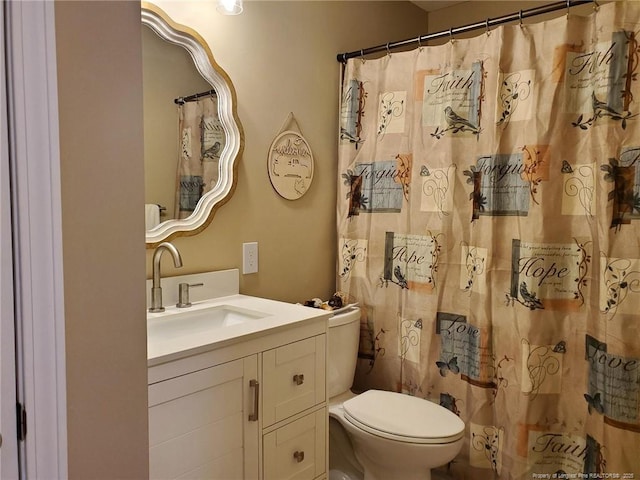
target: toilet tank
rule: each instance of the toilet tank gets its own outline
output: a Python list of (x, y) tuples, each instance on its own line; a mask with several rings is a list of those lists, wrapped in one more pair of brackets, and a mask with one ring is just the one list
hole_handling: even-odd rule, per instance
[(357, 359), (360, 331), (360, 307), (354, 306), (334, 315), (329, 319), (328, 338), (328, 363), (327, 378), (329, 399), (346, 392), (350, 389), (353, 383)]

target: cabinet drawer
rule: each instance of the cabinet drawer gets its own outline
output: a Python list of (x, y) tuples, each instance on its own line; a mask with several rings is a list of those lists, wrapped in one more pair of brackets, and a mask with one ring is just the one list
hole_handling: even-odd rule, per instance
[(264, 480), (311, 480), (326, 472), (326, 439), (327, 417), (326, 407), (318, 411), (303, 417), (263, 436), (264, 460)]
[(326, 382), (325, 377), (326, 335), (319, 335), (274, 349), (263, 352), (263, 382), (264, 386), (263, 401), (263, 425), (266, 427), (312, 407), (325, 401)]

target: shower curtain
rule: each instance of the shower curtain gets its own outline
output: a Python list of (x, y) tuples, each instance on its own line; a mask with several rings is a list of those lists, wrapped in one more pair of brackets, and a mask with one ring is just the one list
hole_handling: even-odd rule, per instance
[(218, 103), (216, 95), (212, 95), (178, 105), (179, 129), (179, 156), (176, 187), (176, 218), (185, 218), (192, 213), (202, 195), (215, 187), (219, 175), (218, 170), (220, 155), (225, 145), (225, 133), (218, 115)]
[(351, 59), (346, 63), (341, 90), (338, 198), (338, 288), (363, 307), (356, 388), (398, 391), (437, 402), (461, 417), (466, 425), (464, 447), (447, 469), (454, 479), (609, 478), (640, 478), (640, 83), (638, 76), (640, 17), (639, 2), (615, 2), (601, 7), (585, 18), (571, 14), (533, 25), (504, 26), (472, 38), (388, 55), (376, 60)]

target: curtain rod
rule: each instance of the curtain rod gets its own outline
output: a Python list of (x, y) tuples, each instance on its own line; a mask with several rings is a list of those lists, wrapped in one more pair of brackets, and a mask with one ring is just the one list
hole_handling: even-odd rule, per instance
[(183, 105), (184, 103), (197, 100), (200, 98), (209, 96), (216, 95), (216, 93), (215, 89), (214, 89), (203, 92), (199, 93), (198, 93), (184, 97), (179, 97), (175, 99), (174, 100), (175, 103), (179, 105)]
[(415, 43), (420, 44), (427, 41), (448, 36), (452, 38), (455, 34), (464, 33), (484, 28), (488, 29), (492, 27), (514, 21), (522, 21), (523, 19), (556, 11), (574, 6), (591, 3), (598, 9), (597, 0), (567, 0), (528, 9), (507, 15), (495, 18), (488, 18), (484, 21), (453, 28), (435, 33), (428, 34), (414, 38), (389, 43), (356, 51), (342, 53), (337, 55), (337, 61), (343, 63), (352, 58), (362, 57), (369, 54), (385, 51), (388, 53), (393, 49), (404, 47)]

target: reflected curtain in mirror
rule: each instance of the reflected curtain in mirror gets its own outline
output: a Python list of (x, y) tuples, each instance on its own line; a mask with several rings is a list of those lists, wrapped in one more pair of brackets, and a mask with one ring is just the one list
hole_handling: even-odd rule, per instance
[(183, 103), (178, 106), (180, 145), (177, 179), (176, 200), (176, 218), (186, 218), (194, 211), (202, 195), (215, 188), (219, 177), (218, 171), (220, 155), (225, 145), (225, 135), (217, 111), (217, 98), (214, 94), (206, 97)]

